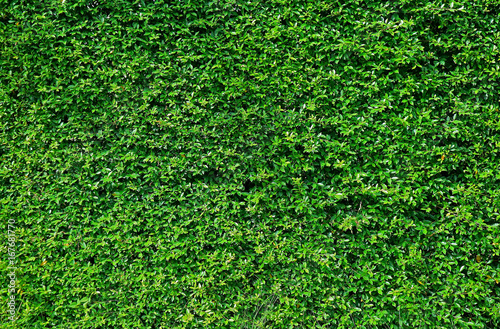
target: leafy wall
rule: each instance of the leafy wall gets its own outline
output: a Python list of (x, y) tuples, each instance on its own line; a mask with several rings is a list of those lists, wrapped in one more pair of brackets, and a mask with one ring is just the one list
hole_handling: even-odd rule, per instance
[[(0, 209), (2, 230), (7, 229), (8, 219), (16, 219), (19, 311), (16, 323), (7, 323), (7, 307), (0, 309), (6, 328), (496, 328), (500, 327), (500, 153), (500, 67), (500, 3), (496, 1), (290, 1), (280, 0), (258, 1), (25, 1), (13, 0), (0, 3)], [(7, 300), (8, 276), (1, 275), (2, 306)], [(1, 267), (8, 267), (5, 234)]]

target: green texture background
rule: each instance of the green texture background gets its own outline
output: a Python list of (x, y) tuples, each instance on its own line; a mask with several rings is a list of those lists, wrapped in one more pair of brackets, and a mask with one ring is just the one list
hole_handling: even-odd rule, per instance
[(7, 219), (16, 219), (18, 320), (13, 324), (7, 321), (7, 234), (2, 235), (0, 328), (500, 328), (500, 103), (500, 3), (496, 1), (195, 1), (2, 1), (0, 8), (0, 226), (7, 233)]

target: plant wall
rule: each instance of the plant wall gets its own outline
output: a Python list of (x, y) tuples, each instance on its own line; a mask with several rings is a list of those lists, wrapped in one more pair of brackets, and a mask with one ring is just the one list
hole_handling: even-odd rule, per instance
[(0, 279), (2, 328), (496, 328), (500, 327), (500, 94), (500, 5), (499, 1), (460, 0), (372, 1), (204, 0), (154, 1), (39, 1), (15, 0), (0, 3), (0, 224), (6, 233), (10, 221), (15, 221), (16, 255), (16, 321), (8, 320), (8, 235), (3, 235)]

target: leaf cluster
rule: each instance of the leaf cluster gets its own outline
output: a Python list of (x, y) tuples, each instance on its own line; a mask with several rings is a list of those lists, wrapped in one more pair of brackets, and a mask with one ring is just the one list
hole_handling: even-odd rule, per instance
[[(9, 218), (17, 221), (18, 321), (11, 327), (54, 328), (494, 328), (500, 327), (500, 110), (498, 93), (500, 78), (500, 3), (495, 0), (342, 1), (250, 0), (111, 1), (65, 0), (26, 1), (16, 0), (0, 3), (0, 224), (6, 231)], [(0, 289), (5, 306), (9, 277), (0, 277)], [(7, 307), (2, 307), (0, 315), (7, 324)], [(3, 256), (0, 267), (7, 269), (7, 258)]]

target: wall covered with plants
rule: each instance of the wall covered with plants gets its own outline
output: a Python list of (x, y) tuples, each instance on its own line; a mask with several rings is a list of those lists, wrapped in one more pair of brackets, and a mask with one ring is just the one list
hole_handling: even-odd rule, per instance
[[(58, 1), (11, 0), (0, 3), (0, 224), (7, 233), (8, 220), (15, 220), (16, 252), (16, 321), (8, 321), (8, 275), (0, 276), (2, 324), (10, 328), (500, 328), (500, 85), (500, 2), (463, 0), (369, 1), (298, 0)], [(1, 268), (7, 273), (7, 235), (2, 236)]]

